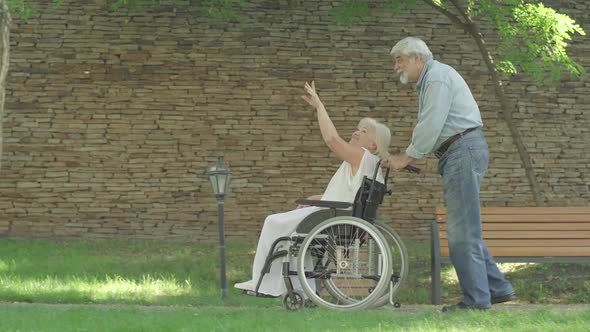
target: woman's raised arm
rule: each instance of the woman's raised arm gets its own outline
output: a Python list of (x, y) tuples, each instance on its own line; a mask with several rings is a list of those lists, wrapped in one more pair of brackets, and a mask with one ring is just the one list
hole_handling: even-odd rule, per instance
[(361, 147), (352, 145), (340, 137), (327, 112), (316, 91), (314, 80), (310, 84), (305, 82), (305, 90), (307, 94), (301, 97), (310, 105), (316, 109), (319, 124), (323, 140), (331, 150), (339, 158), (350, 163), (356, 169), (361, 162), (364, 152)]

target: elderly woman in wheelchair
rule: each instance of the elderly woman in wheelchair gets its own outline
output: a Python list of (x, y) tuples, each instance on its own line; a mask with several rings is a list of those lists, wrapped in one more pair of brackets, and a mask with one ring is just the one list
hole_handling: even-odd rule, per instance
[(251, 280), (234, 285), (247, 293), (259, 296), (284, 296), (284, 304), (289, 310), (303, 307), (305, 297), (320, 306), (343, 310), (355, 310), (379, 306), (393, 299), (407, 273), (407, 255), (401, 239), (390, 227), (376, 221), (376, 209), (387, 192), (386, 181), (381, 172), (380, 159), (387, 157), (391, 137), (390, 130), (384, 125), (370, 118), (363, 118), (348, 142), (340, 137), (316, 91), (314, 82), (305, 84), (306, 95), (301, 97), (315, 108), (322, 136), (328, 147), (343, 162), (330, 181), (323, 195), (312, 196), (305, 200), (298, 200), (299, 205), (296, 210), (268, 216), (263, 225), (255, 256)]

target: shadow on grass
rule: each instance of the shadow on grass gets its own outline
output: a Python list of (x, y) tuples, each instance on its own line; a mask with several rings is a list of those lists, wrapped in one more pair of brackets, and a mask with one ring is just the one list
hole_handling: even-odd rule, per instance
[[(5, 240), (0, 243), (0, 301), (40, 302), (53, 303), (116, 303), (154, 305), (223, 305), (220, 298), (219, 253), (217, 245), (175, 241), (117, 240), (82, 241), (20, 240)], [(590, 264), (501, 264), (502, 268), (516, 289), (520, 303), (590, 303)], [(227, 269), (228, 305), (266, 307), (281, 307), (282, 299), (267, 299), (241, 295), (232, 284), (250, 279), (255, 243), (228, 239), (227, 248)], [(430, 251), (427, 243), (405, 240), (410, 259), (410, 272), (397, 300), (403, 304), (429, 304), (431, 288), (430, 275)], [(445, 303), (459, 302), (462, 296), (452, 266), (446, 263), (443, 267), (443, 281), (442, 298)]]
[[(216, 244), (198, 244), (190, 242), (130, 240), (70, 241), (32, 240), (16, 240), (4, 239), (0, 245), (0, 300), (7, 301), (65, 303), (126, 303), (172, 305), (192, 305), (221, 304), (219, 274), (219, 252)], [(230, 294), (239, 294), (231, 289), (234, 281), (249, 273), (252, 252), (250, 243), (232, 240), (227, 249), (227, 272)], [(240, 299), (237, 304), (246, 303), (250, 300)]]

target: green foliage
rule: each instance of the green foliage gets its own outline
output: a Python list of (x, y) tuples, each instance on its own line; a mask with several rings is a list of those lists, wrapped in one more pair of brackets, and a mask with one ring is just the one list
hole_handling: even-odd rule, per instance
[[(498, 71), (508, 76), (521, 72), (539, 82), (555, 82), (560, 80), (564, 69), (575, 77), (585, 76), (585, 69), (569, 57), (567, 53), (568, 43), (575, 34), (585, 35), (584, 29), (568, 16), (557, 12), (553, 9), (545, 6), (542, 2), (534, 0), (529, 1), (521, 0), (466, 0), (466, 13), (480, 25), (492, 31), (497, 31), (500, 38), (497, 51), (499, 56), (496, 67)], [(349, 0), (332, 10), (338, 23), (348, 25), (366, 21), (369, 15), (369, 8), (368, 1), (356, 0)], [(381, 4), (388, 9), (396, 13), (412, 8), (420, 0), (384, 0)], [(457, 9), (450, 1), (440, 0), (431, 0), (433, 4), (450, 12), (462, 19), (464, 15), (457, 15)]]
[[(8, 8), (11, 13), (16, 15), (25, 22), (35, 13), (33, 9), (30, 5), (26, 0), (8, 0), (7, 5), (8, 3)], [(52, 5), (55, 7), (59, 7), (63, 2), (63, 0), (52, 0)]]
[(200, 8), (210, 17), (222, 20), (228, 22), (237, 22), (239, 18), (237, 12), (241, 9), (247, 7), (247, 3), (242, 0), (206, 0)]
[(532, 3), (521, 0), (503, 0), (500, 6), (496, 0), (485, 0), (479, 1), (469, 0), (469, 13), (484, 19), (491, 28), (497, 30), (500, 38), (498, 53), (500, 58), (496, 69), (506, 74), (515, 74), (521, 71), (528, 76), (540, 82), (555, 82), (560, 80), (564, 68), (573, 76), (578, 77), (585, 74), (584, 68), (569, 57), (566, 50), (569, 42), (574, 34), (586, 35), (584, 31), (575, 21), (565, 14), (561, 14), (539, 2)]
[(121, 8), (127, 8), (131, 10), (140, 8), (144, 8), (149, 6), (152, 5), (156, 5), (160, 4), (160, 0), (117, 0), (112, 4), (111, 5), (111, 9), (113, 10), (117, 10)]
[[(202, 13), (210, 17), (226, 22), (234, 22), (238, 21), (239, 17), (237, 13), (240, 10), (248, 6), (244, 0), (204, 0), (198, 5), (194, 7)], [(156, 7), (168, 4), (174, 4), (175, 0), (116, 0), (111, 6), (112, 10), (118, 10), (122, 9), (133, 10), (137, 10)]]
[(28, 3), (24, 0), (9, 0), (8, 3), (8, 7), (11, 13), (18, 15), (22, 20), (26, 21), (32, 14), (32, 9)]
[[(585, 35), (585, 30), (568, 16), (557, 12), (538, 1), (512, 0), (467, 0), (467, 13), (474, 18), (479, 18), (478, 23), (498, 33), (499, 37), (497, 69), (507, 76), (521, 72), (539, 82), (557, 82), (565, 69), (575, 78), (586, 74), (585, 69), (567, 55), (567, 47), (574, 34)], [(245, 0), (203, 0), (197, 8), (210, 17), (233, 23), (238, 20), (238, 11), (248, 6)], [(332, 10), (338, 24), (351, 25), (365, 22), (370, 14), (369, 2), (365, 0), (348, 0)], [(123, 8), (134, 9), (156, 6), (175, 1), (173, 0), (115, 0), (110, 7), (114, 10)], [(8, 0), (9, 9), (25, 21), (32, 15), (33, 11), (27, 0)], [(408, 9), (417, 4), (418, 0), (386, 0), (381, 3), (390, 10), (396, 13)], [(434, 4), (448, 10), (451, 6), (447, 0), (432, 0)], [(64, 0), (51, 0), (54, 6), (60, 6)]]
[(336, 7), (332, 10), (332, 14), (335, 18), (337, 23), (343, 25), (350, 26), (354, 24), (358, 24), (366, 21), (366, 19), (369, 15), (369, 6), (366, 1), (358, 0), (349, 0), (345, 2), (345, 3), (338, 7)]
[(418, 0), (387, 0), (386, 6), (389, 9), (393, 12), (396, 13), (406, 10), (410, 9), (416, 5)]

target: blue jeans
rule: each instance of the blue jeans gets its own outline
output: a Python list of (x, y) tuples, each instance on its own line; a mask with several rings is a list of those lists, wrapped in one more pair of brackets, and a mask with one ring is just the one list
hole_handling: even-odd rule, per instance
[(505, 278), (490, 255), (482, 237), (482, 230), (480, 204), (480, 187), (488, 166), (489, 153), (487, 143), (483, 134), (479, 129), (468, 133), (453, 143), (439, 161), (439, 172), (443, 179), (444, 198), (447, 210), (447, 233), (451, 260), (455, 268), (464, 297), (463, 302), (467, 305), (488, 309), (491, 305), (491, 296), (502, 296), (513, 292), (512, 286)]

